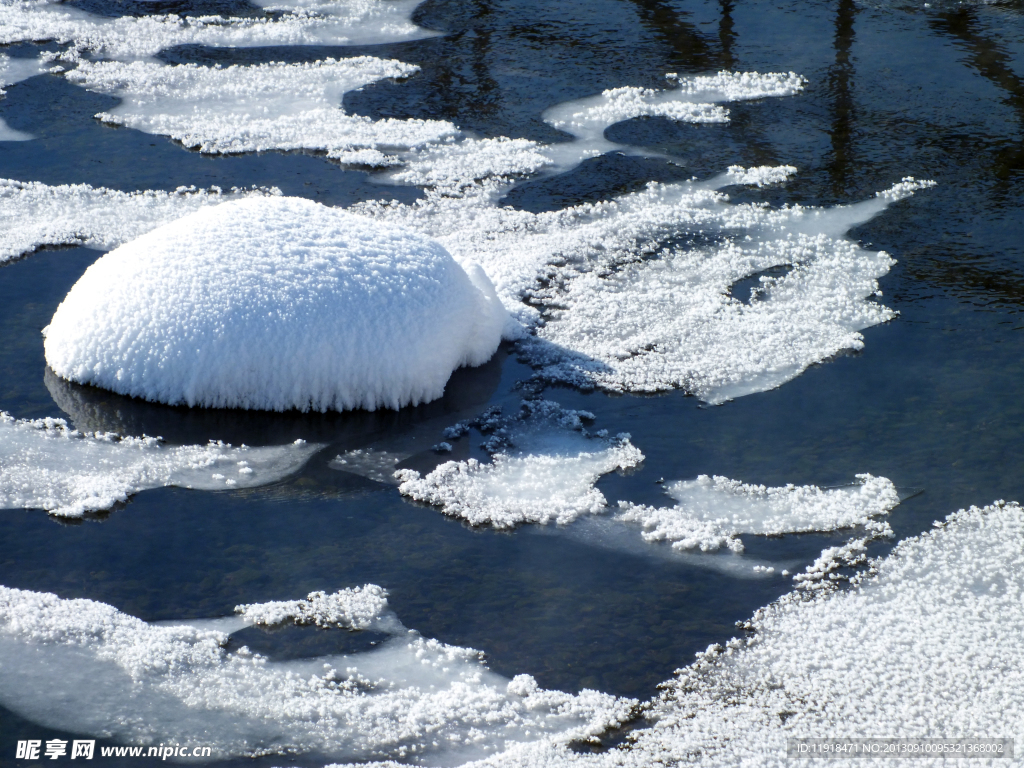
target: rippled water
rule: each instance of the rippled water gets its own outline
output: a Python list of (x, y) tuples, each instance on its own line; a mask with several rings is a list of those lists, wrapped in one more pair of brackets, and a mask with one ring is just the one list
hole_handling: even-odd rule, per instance
[[(597, 485), (609, 499), (666, 504), (659, 481), (713, 473), (753, 483), (840, 485), (862, 471), (890, 478), (905, 493), (919, 492), (889, 515), (898, 538), (914, 535), (959, 507), (1022, 497), (1024, 333), (1024, 28), (1021, 2), (983, 4), (831, 3), (634, 0), (548, 3), (426, 0), (413, 21), (444, 35), (406, 43), (349, 48), (210, 49), (184, 46), (161, 53), (166, 62), (245, 63), (371, 54), (421, 65), (423, 72), (403, 82), (382, 82), (346, 95), (345, 108), (370, 118), (444, 118), (477, 135), (566, 140), (539, 117), (554, 104), (623, 85), (660, 86), (665, 72), (797, 71), (810, 81), (800, 96), (731, 105), (731, 124), (695, 125), (644, 117), (612, 126), (607, 139), (672, 154), (683, 166), (616, 153), (589, 160), (565, 174), (527, 181), (510, 191), (504, 202), (529, 211), (551, 210), (639, 189), (648, 181), (706, 178), (731, 165), (794, 164), (800, 172), (782, 187), (728, 190), (736, 200), (827, 205), (860, 201), (907, 175), (937, 180), (938, 187), (895, 205), (851, 234), (865, 246), (890, 252), (899, 263), (879, 282), (898, 319), (864, 331), (866, 349), (819, 364), (780, 388), (710, 408), (684, 395), (613, 396), (552, 386), (545, 396), (596, 414), (596, 428), (628, 432), (647, 457), (639, 470), (606, 476)], [(79, 428), (162, 435), (172, 442), (274, 443), (302, 438), (330, 444), (296, 476), (268, 488), (234, 492), (146, 491), (100, 518), (68, 524), (36, 511), (8, 510), (0, 518), (0, 585), (100, 600), (148, 621), (229, 614), (235, 605), (372, 582), (390, 589), (390, 604), (406, 625), (445, 642), (482, 649), (497, 673), (534, 675), (542, 686), (572, 691), (588, 687), (644, 699), (697, 651), (734, 634), (734, 624), (791, 588), (781, 575), (758, 579), (589, 531), (523, 528), (511, 533), (475, 530), (402, 499), (397, 489), (328, 468), (338, 452), (371, 444), (413, 455), (404, 465), (427, 470), (443, 459), (430, 450), (445, 427), (498, 403), (514, 408), (530, 370), (507, 345), (483, 368), (456, 373), (442, 401), (397, 412), (317, 416), (195, 412), (146, 404), (46, 378), (40, 333), (65, 293), (99, 252), (71, 248), (44, 250), (0, 268), (0, 408), (18, 417), (66, 416)], [(382, 186), (310, 152), (211, 157), (192, 153), (161, 137), (100, 124), (91, 116), (115, 103), (48, 74), (8, 87), (0, 117), (35, 140), (0, 143), (0, 177), (53, 184), (84, 183), (124, 190), (267, 185), (337, 206), (379, 197), (413, 200), (417, 189)], [(800, 568), (845, 535), (745, 538), (747, 555)], [(0, 714), (0, 755), (13, 754), (13, 740), (38, 737), (39, 728), (4, 710)], [(310, 632), (264, 640), (270, 654), (325, 653)], [(257, 12), (246, 3), (153, 3), (163, 12)], [(91, 0), (76, 6), (119, 16), (129, 4)], [(459, 443), (455, 457), (482, 456), (476, 435)], [(18, 45), (9, 54), (34, 57), (39, 46)]]

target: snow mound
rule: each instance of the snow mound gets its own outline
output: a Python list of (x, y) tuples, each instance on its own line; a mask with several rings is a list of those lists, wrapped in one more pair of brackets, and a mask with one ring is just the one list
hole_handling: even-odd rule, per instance
[[(597, 734), (628, 719), (636, 702), (585, 689), (576, 695), (542, 689), (527, 675), (508, 680), (487, 669), (479, 652), (424, 638), (396, 623), (392, 636), (371, 651), (293, 661), (271, 661), (244, 648), (226, 650), (228, 635), (216, 626), (239, 627), (239, 618), (202, 620), (190, 624), (152, 625), (91, 600), (63, 600), (55, 595), (0, 587), (0, 663), (5, 671), (0, 703), (40, 725), (142, 745), (188, 740), (213, 746), (215, 759), (276, 754), (285, 758), (306, 752), (341, 760), (427, 759), (430, 764), (451, 764), (492, 754), (508, 744), (541, 740), (563, 743)], [(384, 590), (368, 584), (353, 594), (380, 595)]]
[(310, 593), (304, 600), (280, 601), (235, 606), (235, 612), (248, 622), (258, 625), (275, 625), (290, 621), (298, 625), (312, 624), (322, 628), (335, 627), (356, 630), (367, 630), (387, 608), (387, 591), (377, 585), (369, 584), (362, 587), (344, 589), (329, 595), (321, 591)]
[(670, 541), (674, 548), (714, 551), (724, 546), (736, 552), (744, 551), (742, 543), (736, 536), (743, 533), (763, 535), (818, 531), (823, 532), (864, 525), (881, 533), (890, 533), (888, 525), (873, 519), (888, 514), (900, 501), (896, 488), (888, 479), (863, 474), (857, 476), (858, 485), (830, 489), (808, 486), (765, 487), (746, 484), (723, 477), (702, 475), (695, 480), (672, 483), (665, 488), (678, 504), (670, 508), (658, 508), (621, 502), (619, 520), (638, 523), (643, 527), (642, 537), (648, 541)]
[(169, 47), (187, 44), (222, 47), (281, 46), (288, 45), (347, 45), (395, 42), (429, 37), (435, 34), (410, 23), (410, 15), (420, 0), (253, 0), (269, 12), (280, 12), (276, 18), (228, 18), (213, 16), (183, 18), (175, 15), (106, 18), (64, 5), (58, 0), (0, 0), (0, 44), (51, 40), (70, 47), (59, 58), (79, 62), (87, 52), (94, 57), (127, 60), (148, 58)]
[(302, 149), (319, 150), (349, 162), (367, 162), (376, 146), (415, 147), (454, 135), (458, 130), (449, 122), (433, 120), (379, 120), (346, 114), (340, 106), (345, 93), (386, 78), (405, 78), (420, 68), (394, 60), (364, 56), (347, 59), (292, 64), (276, 63), (207, 67), (190, 64), (166, 66), (153, 62), (82, 62), (66, 76), (69, 81), (93, 91), (119, 97), (122, 103), (110, 111), (95, 115), (98, 119), (149, 133), (169, 136), (186, 146), (209, 154)]
[(473, 264), (464, 269), (438, 244), (431, 239), (299, 198), (266, 197), (235, 201), (200, 211), (151, 232), (103, 256), (87, 270), (62, 302), (45, 332), (45, 358), (55, 373), (67, 379), (162, 403), (270, 410), (309, 410), (398, 408), (439, 398), (452, 371), (463, 365), (476, 366), (489, 359), (499, 344), (507, 316), (484, 273)]
[(582, 427), (582, 420), (594, 417), (586, 412), (568, 411), (549, 401), (524, 401), (522, 411), (516, 418), (506, 419), (492, 417), (482, 427), (491, 434), (485, 446), (493, 452), (491, 464), (485, 464), (475, 460), (446, 462), (422, 478), (416, 470), (399, 470), (395, 475), (401, 482), (399, 490), (410, 498), (439, 506), (445, 514), (461, 518), (474, 525), (490, 525), (496, 528), (510, 528), (524, 523), (567, 524), (581, 516), (603, 512), (608, 505), (605, 496), (593, 486), (600, 476), (612, 471), (634, 467), (643, 460), (643, 454), (629, 442), (629, 435), (623, 434), (611, 439), (591, 435)]
[(21, 182), (0, 178), (0, 264), (44, 246), (79, 245), (99, 249), (116, 247), (157, 227), (204, 207), (244, 197), (280, 194), (278, 190), (235, 190), (226, 194), (216, 187), (208, 191), (182, 187), (173, 192), (149, 191), (127, 193), (83, 184), (52, 186), (36, 182)]
[(0, 508), (27, 508), (44, 509), (58, 516), (80, 517), (86, 513), (104, 510), (140, 491), (167, 486), (212, 490), (250, 488), (276, 482), (298, 470), (320, 446), (301, 443), (283, 446), (252, 448), (213, 443), (203, 446), (165, 446), (156, 438), (119, 438), (110, 434), (85, 434), (69, 429), (64, 421), (59, 419), (17, 420), (5, 413), (0, 413)]

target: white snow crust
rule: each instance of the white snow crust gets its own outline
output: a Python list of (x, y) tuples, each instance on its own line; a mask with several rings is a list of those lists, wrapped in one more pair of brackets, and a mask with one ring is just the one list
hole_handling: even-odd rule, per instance
[(722, 72), (715, 75), (683, 77), (672, 74), (666, 76), (676, 86), (672, 88), (659, 90), (631, 87), (623, 87), (606, 90), (598, 95), (556, 105), (543, 113), (543, 119), (552, 126), (573, 136), (575, 140), (568, 144), (556, 144), (543, 150), (561, 170), (566, 170), (586, 158), (617, 150), (636, 155), (637, 150), (619, 145), (606, 139), (604, 133), (611, 125), (638, 117), (657, 116), (690, 123), (724, 123), (729, 121), (729, 111), (716, 103), (793, 95), (802, 91), (807, 81), (795, 73)]
[(181, 187), (173, 192), (149, 191), (128, 193), (81, 184), (52, 186), (36, 182), (21, 182), (0, 178), (0, 264), (43, 246), (80, 245), (98, 249), (107, 249), (120, 245), (164, 224), (204, 207), (250, 196), (280, 195), (279, 190), (235, 190), (226, 193), (218, 188), (203, 190)]
[(213, 16), (184, 18), (176, 15), (106, 18), (65, 6), (57, 0), (0, 0), (0, 44), (49, 40), (69, 46), (58, 58), (69, 61), (80, 61), (86, 52), (96, 58), (131, 60), (148, 58), (168, 47), (189, 44), (222, 47), (371, 44), (412, 40), (435, 35), (413, 24), (409, 19), (419, 0), (255, 0), (256, 4), (270, 11), (284, 11), (278, 20)]
[(824, 532), (863, 525), (879, 535), (892, 534), (888, 524), (875, 519), (889, 513), (900, 501), (896, 488), (889, 479), (863, 474), (857, 476), (858, 485), (830, 489), (808, 486), (765, 487), (746, 484), (723, 477), (702, 475), (694, 480), (671, 483), (665, 489), (677, 503), (668, 509), (620, 502), (619, 521), (639, 523), (643, 528), (642, 537), (648, 541), (668, 541), (678, 550), (697, 549), (712, 552), (724, 546), (735, 552), (743, 552), (743, 544), (737, 536), (744, 533), (764, 535), (817, 531)]
[[(534, 334), (523, 341), (523, 348), (544, 379), (615, 391), (652, 392), (681, 387), (712, 404), (778, 386), (842, 350), (863, 348), (862, 330), (895, 317), (894, 311), (869, 300), (894, 261), (884, 252), (868, 252), (842, 236), (854, 225), (872, 218), (895, 199), (932, 184), (908, 179), (870, 201), (828, 209), (733, 204), (714, 188), (741, 182), (760, 184), (788, 177), (792, 167), (748, 169), (732, 167), (727, 174), (703, 183), (651, 184), (644, 190), (606, 202), (539, 214), (494, 206), (494, 191), (483, 187), (457, 197), (436, 194), (410, 205), (366, 203), (358, 210), (430, 234), (457, 256), (478, 258), (506, 304)], [(778, 266), (793, 267), (788, 274), (763, 278), (749, 303), (728, 294), (736, 281)]]
[(276, 625), (290, 622), (300, 625), (310, 624), (323, 628), (334, 627), (355, 630), (369, 629), (387, 608), (387, 591), (373, 583), (360, 587), (344, 589), (329, 595), (322, 591), (312, 592), (303, 600), (282, 601), (237, 605), (234, 611), (245, 620), (256, 625)]
[(98, 119), (149, 133), (170, 136), (187, 147), (207, 153), (234, 153), (273, 150), (317, 149), (350, 163), (378, 164), (382, 161), (364, 154), (380, 146), (391, 149), (416, 147), (454, 135), (458, 130), (448, 121), (380, 119), (345, 114), (340, 104), (345, 93), (386, 78), (405, 78), (420, 68), (394, 60), (365, 57), (292, 64), (277, 63), (209, 68), (192, 64), (166, 66), (153, 62), (82, 62), (65, 76), (68, 80), (89, 90), (118, 97), (123, 101), (115, 109), (95, 115)]
[(500, 341), (508, 317), (484, 273), (470, 264), (464, 270), (440, 245), (423, 236), (299, 198), (267, 197), (239, 200), (207, 208), (159, 228), (103, 256), (87, 270), (60, 305), (45, 333), (45, 359), (54, 372), (66, 379), (164, 403), (271, 410), (327, 410), (395, 408), (437, 399), (455, 368), (480, 365), (492, 356)]
[(111, 434), (83, 433), (70, 429), (62, 419), (17, 420), (6, 413), (0, 413), (0, 508), (40, 508), (62, 517), (80, 517), (86, 513), (106, 510), (142, 490), (170, 486), (210, 490), (250, 488), (276, 482), (298, 470), (320, 446), (303, 444), (253, 448), (216, 443), (205, 445), (169, 446), (154, 438), (119, 437)]
[[(1024, 650), (1018, 638), (1024, 633), (1024, 510), (1016, 503), (996, 502), (993, 506), (961, 510), (931, 531), (899, 543), (889, 556), (872, 562), (869, 571), (853, 579), (851, 589), (793, 593), (759, 611), (745, 626), (751, 635), (711, 647), (692, 665), (678, 671), (646, 711), (653, 725), (632, 732), (626, 745), (598, 754), (580, 754), (552, 741), (515, 745), (489, 758), (464, 764), (464, 768), (646, 768), (650, 766), (791, 766), (794, 760), (786, 757), (787, 738), (1013, 738), (1018, 745), (1024, 736)], [(996, 766), (1011, 763), (1004, 759), (942, 757), (913, 759), (914, 766)], [(829, 765), (891, 766), (892, 758), (828, 759)]]
[[(0, 98), (5, 94), (4, 86), (15, 84), (41, 73), (48, 71), (47, 65), (39, 59), (30, 59), (12, 58), (5, 54), (0, 53)], [(33, 139), (32, 135), (25, 132), (12, 129), (0, 117), (0, 141), (23, 141)]]
[[(141, 745), (190, 740), (214, 747), (214, 758), (313, 752), (338, 759), (357, 760), (399, 758), (450, 763), (485, 756), (511, 743), (544, 740), (560, 742), (596, 734), (627, 719), (636, 703), (586, 689), (575, 695), (541, 689), (528, 674), (509, 680), (488, 670), (479, 651), (444, 644), (397, 625), (391, 638), (369, 652), (285, 662), (271, 661), (246, 649), (226, 650), (227, 633), (212, 628), (222, 620), (152, 625), (93, 600), (63, 600), (55, 595), (0, 587), (0, 667), (5, 671), (0, 703), (39, 724)], [(381, 588), (369, 584), (358, 590), (363, 595), (382, 594)]]
[(486, 464), (475, 460), (446, 462), (423, 477), (414, 470), (399, 470), (395, 475), (401, 482), (399, 489), (405, 496), (440, 507), (445, 514), (461, 518), (474, 525), (488, 525), (501, 529), (526, 523), (567, 524), (581, 516), (605, 511), (607, 499), (594, 485), (601, 475), (612, 471), (634, 467), (643, 460), (643, 454), (629, 442), (629, 434), (622, 434), (612, 439), (589, 435), (581, 421), (593, 415), (583, 412), (565, 410), (552, 401), (524, 401), (522, 413), (518, 417), (492, 422), (489, 443), (493, 448), (492, 463)]

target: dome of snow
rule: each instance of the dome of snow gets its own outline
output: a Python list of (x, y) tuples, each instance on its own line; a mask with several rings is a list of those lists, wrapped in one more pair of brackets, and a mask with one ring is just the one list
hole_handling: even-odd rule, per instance
[(485, 363), (497, 348), (508, 317), (484, 271), (477, 265), (460, 266), (441, 245), (430, 238), (299, 198), (265, 197), (238, 200), (207, 208), (160, 227), (104, 255), (88, 269), (63, 300), (45, 332), (45, 359), (56, 374), (67, 379), (163, 403), (270, 410), (305, 410), (397, 408), (438, 398), (453, 369)]

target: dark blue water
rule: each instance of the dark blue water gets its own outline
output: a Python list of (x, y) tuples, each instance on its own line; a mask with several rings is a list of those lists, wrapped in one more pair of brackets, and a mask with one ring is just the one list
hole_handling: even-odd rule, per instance
[[(231, 63), (370, 54), (420, 64), (423, 72), (401, 83), (379, 83), (345, 97), (346, 109), (373, 117), (445, 118), (478, 135), (566, 140), (539, 119), (544, 108), (621, 85), (659, 86), (664, 73), (698, 74), (724, 69), (799, 72), (810, 80), (800, 96), (731, 106), (731, 124), (690, 126), (656, 118), (627, 121), (607, 131), (615, 142), (651, 147), (679, 158), (685, 167), (618, 155), (589, 160), (567, 174), (526, 182), (505, 201), (535, 212), (614, 196), (648, 182), (719, 173), (728, 165), (793, 164), (800, 172), (781, 188), (735, 191), (734, 198), (820, 205), (860, 201), (907, 175), (935, 179), (940, 185), (901, 202), (853, 233), (862, 244), (889, 251), (899, 262), (880, 284), (898, 319), (865, 332), (865, 351), (838, 356), (776, 390), (711, 408), (678, 393), (636, 398), (549, 388), (545, 396), (596, 413), (596, 428), (629, 432), (648, 458), (639, 472), (604, 477), (598, 485), (609, 498), (664, 504), (658, 480), (716, 473), (754, 483), (840, 485), (862, 471), (888, 477), (903, 489), (924, 490), (890, 515), (898, 537), (912, 536), (959, 507), (1024, 496), (1024, 174), (1024, 3), (916, 4), (633, 0), (572, 2), (427, 0), (413, 18), (446, 35), (416, 42), (363, 48), (172, 49), (165, 60)], [(404, 446), (420, 469), (440, 460), (429, 449), (446, 426), (496, 403), (516, 404), (515, 384), (531, 374), (508, 348), (482, 369), (456, 373), (442, 401), (394, 414), (268, 415), (164, 408), (46, 379), (39, 332), (69, 287), (100, 253), (74, 248), (42, 251), (0, 269), (0, 407), (18, 417), (69, 416), (84, 428), (164, 435), (171, 442), (275, 443), (300, 437), (330, 444), (297, 476), (267, 489), (214, 493), (168, 489), (142, 493), (108, 514), (77, 524), (58, 523), (41, 511), (6, 511), (0, 518), (0, 584), (99, 600), (147, 620), (224, 615), (235, 605), (373, 582), (389, 588), (391, 605), (406, 625), (449, 643), (480, 648), (501, 674), (531, 673), (543, 686), (575, 691), (585, 687), (645, 698), (698, 650), (735, 634), (734, 624), (790, 588), (786, 579), (746, 580), (676, 560), (593, 548), (567, 536), (475, 530), (402, 500), (396, 490), (326, 468), (336, 453), (386, 438)], [(381, 187), (310, 152), (204, 157), (162, 138), (99, 124), (91, 115), (115, 103), (45, 74), (9, 88), (0, 117), (36, 140), (0, 143), (0, 176), (51, 184), (84, 183), (121, 189), (266, 185), (339, 206), (379, 196), (412, 200), (417, 190)], [(746, 538), (748, 555), (806, 562), (843, 537)], [(38, 738), (38, 728), (0, 709), (0, 756), (16, 738)], [(315, 640), (298, 636), (268, 641), (267, 652), (287, 658)], [(81, 6), (118, 15), (124, 4), (91, 0)], [(473, 439), (465, 438), (456, 455), (480, 454)], [(208, 12), (207, 3), (190, 3), (171, 10)], [(11, 55), (35, 56), (37, 46), (17, 46)]]

